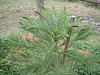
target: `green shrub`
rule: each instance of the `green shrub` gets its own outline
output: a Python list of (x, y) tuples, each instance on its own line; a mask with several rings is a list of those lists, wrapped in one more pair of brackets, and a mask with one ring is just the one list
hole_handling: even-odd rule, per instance
[[(21, 27), (24, 31), (25, 32), (23, 33), (28, 32), (34, 35), (34, 37), (36, 41), (33, 41), (29, 39), (25, 38), (23, 38), (22, 34), (17, 33), (11, 34), (6, 37), (6, 42), (4, 39), (4, 43), (9, 44), (7, 45), (11, 48), (13, 47), (19, 49), (24, 49), (27, 51), (31, 51), (32, 55), (31, 56), (23, 54), (21, 55), (25, 58), (22, 59), (28, 60), (26, 63), (24, 70), (21, 73), (21, 75), (28, 75), (26, 74), (35, 75), (68, 75), (66, 74), (73, 75), (71, 74), (77, 75), (78, 71), (74, 71), (72, 67), (73, 67), (73, 64), (71, 63), (78, 63), (85, 67), (82, 68), (85, 68), (88, 75), (92, 72), (91, 71), (94, 73), (98, 68), (97, 65), (99, 65), (98, 63), (98, 59), (100, 58), (96, 58), (96, 60), (92, 57), (90, 57), (94, 55), (89, 56), (85, 56), (85, 55), (73, 49), (71, 51), (70, 48), (66, 51), (61, 48), (61, 46), (66, 46), (70, 47), (71, 46), (67, 45), (68, 38), (70, 38), (69, 43), (72, 42), (76, 42), (76, 41), (80, 40), (84, 41), (85, 40), (91, 35), (92, 31), (92, 27), (89, 25), (80, 25), (80, 19), (78, 18), (76, 18), (75, 22), (71, 22), (71, 19), (66, 11), (66, 9), (62, 10), (59, 12), (53, 7), (52, 9), (44, 8), (44, 10), (40, 13), (36, 11), (36, 13), (40, 15), (42, 18), (42, 20), (41, 20), (38, 18), (22, 17), (25, 18), (21, 21), (20, 22), (20, 29)], [(62, 58), (63, 54), (65, 57), (67, 56), (65, 64), (62, 64)], [(59, 42), (60, 40), (64, 41), (63, 43)], [(61, 43), (60, 45), (58, 44)], [(96, 62), (96, 66), (95, 64)]]

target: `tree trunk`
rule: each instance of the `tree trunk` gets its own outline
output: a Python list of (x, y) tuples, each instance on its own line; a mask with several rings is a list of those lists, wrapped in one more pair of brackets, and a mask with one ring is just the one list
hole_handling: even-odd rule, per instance
[[(65, 54), (68, 50), (68, 48), (70, 41), (70, 37), (68, 37), (66, 43), (64, 50), (64, 52)], [(63, 55), (63, 57), (62, 64), (65, 64), (66, 54)]]
[(79, 0), (82, 1), (93, 3), (100, 4), (100, 0)]
[[(68, 38), (67, 36), (66, 45), (65, 43), (64, 53), (65, 53), (68, 51), (69, 44), (70, 42), (70, 37), (71, 39), (70, 34)], [(66, 54), (65, 54), (64, 54), (62, 60), (63, 58), (62, 63), (63, 66), (65, 63), (66, 58)], [(71, 16), (71, 22), (74, 22), (76, 18), (76, 16)], [(70, 33), (70, 30), (67, 32)]]
[[(42, 7), (44, 4), (44, 0), (37, 0), (37, 8), (38, 12), (42, 13), (40, 12), (42, 12)], [(42, 18), (39, 14), (39, 18), (42, 19)]]

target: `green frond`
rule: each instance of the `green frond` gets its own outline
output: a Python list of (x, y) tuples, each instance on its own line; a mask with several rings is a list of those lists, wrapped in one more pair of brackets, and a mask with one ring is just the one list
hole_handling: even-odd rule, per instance
[(9, 35), (3, 38), (3, 43), (9, 47), (10, 48), (16, 47), (20, 48), (24, 49), (22, 48), (32, 49), (36, 47), (39, 43), (30, 41), (30, 40), (24, 38), (24, 35), (22, 38), (21, 34), (15, 33), (11, 34), (9, 34)]
[[(52, 50), (55, 50), (55, 46), (56, 46), (56, 44), (53, 44), (51, 47), (51, 48), (48, 47), (47, 52), (42, 56), (42, 59), (40, 59), (41, 60), (41, 62), (38, 61), (36, 61), (40, 63), (38, 65), (35, 65), (35, 66), (33, 65), (34, 62), (32, 62), (32, 64), (31, 64), (32, 66), (27, 67), (24, 71), (22, 71), (22, 75), (23, 75), (23, 73), (27, 73), (25, 75), (31, 72), (33, 72), (33, 74), (39, 74), (40, 73), (40, 75), (45, 75), (46, 73), (48, 73), (51, 67), (52, 67), (53, 61), (54, 60), (55, 56), (52, 52)], [(30, 67), (32, 67), (31, 69)], [(48, 56), (48, 55), (50, 55)], [(34, 59), (34, 58), (33, 59)], [(35, 69), (34, 68), (35, 68)], [(34, 70), (33, 69), (34, 69)], [(32, 71), (33, 70), (33, 71)]]
[(80, 29), (80, 31), (78, 32), (75, 40), (85, 40), (89, 38), (87, 37), (90, 37), (92, 33), (92, 29), (91, 26), (87, 26), (87, 27)]
[(34, 64), (27, 65), (27, 68), (22, 71), (20, 75), (30, 75), (30, 72), (31, 74), (34, 70), (35, 72), (37, 68), (38, 70), (39, 64), (38, 62), (31, 62)]
[(79, 61), (79, 62), (84, 64), (87, 60), (88, 57), (81, 53), (75, 50), (70, 50), (66, 53), (65, 54), (69, 57), (73, 59), (71, 60)]
[[(99, 65), (97, 61), (90, 57), (94, 55), (93, 54), (87, 55), (79, 52), (75, 50), (70, 50), (64, 54), (68, 55), (66, 56), (69, 57), (72, 62), (74, 62), (79, 63), (82, 67), (83, 65), (85, 69), (84, 70), (89, 74), (92, 72), (94, 72), (98, 70), (99, 69)], [(97, 59), (99, 58), (94, 58)]]

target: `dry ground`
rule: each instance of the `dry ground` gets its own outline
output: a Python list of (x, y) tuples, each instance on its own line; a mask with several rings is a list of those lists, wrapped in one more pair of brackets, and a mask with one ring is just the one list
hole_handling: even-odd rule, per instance
[[(17, 26), (20, 19), (24, 16), (33, 16), (34, 14), (34, 10), (36, 10), (36, 1), (32, 0), (9, 0), (11, 1), (7, 0), (6, 1), (5, 3), (5, 0), (0, 0), (0, 34), (3, 33), (5, 34), (8, 33), (8, 29), (10, 31), (14, 30), (14, 31), (19, 29), (15, 26)], [(63, 6), (66, 6), (67, 10), (70, 15), (75, 15), (84, 17), (83, 16), (89, 17), (93, 17), (100, 18), (100, 9), (96, 9), (95, 7), (87, 7), (83, 4), (81, 3), (77, 3), (73, 2), (75, 3), (69, 2), (61, 2), (55, 1), (49, 0), (51, 1), (46, 1), (45, 4), (45, 6), (51, 8), (53, 6), (54, 6), (59, 10), (65, 7)]]

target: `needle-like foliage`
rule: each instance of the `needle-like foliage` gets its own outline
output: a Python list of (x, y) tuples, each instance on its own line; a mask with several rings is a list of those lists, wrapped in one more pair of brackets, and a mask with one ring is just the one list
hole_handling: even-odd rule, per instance
[[(7, 37), (5, 41), (4, 39), (4, 43), (7, 43), (12, 46), (19, 49), (20, 48), (25, 48), (27, 50), (31, 50), (33, 51), (31, 52), (36, 54), (30, 59), (30, 63), (29, 63), (27, 68), (22, 72), (21, 71), (21, 75), (70, 75), (75, 74), (73, 75), (78, 75), (77, 73), (73, 71), (71, 67), (70, 67), (66, 64), (65, 63), (63, 67), (62, 65), (62, 54), (68, 55), (67, 56), (69, 59), (69, 56), (71, 61), (68, 63), (74, 62), (76, 62), (75, 61), (80, 63), (86, 67), (91, 68), (92, 65), (90, 64), (98, 64), (93, 61), (90, 60), (88, 56), (85, 56), (85, 55), (74, 50), (69, 51), (65, 53), (66, 52), (60, 51), (62, 49), (61, 46), (65, 45), (65, 40), (69, 37), (71, 37), (71, 41), (74, 41), (87, 39), (87, 38), (91, 33), (91, 29), (92, 29), (90, 25), (81, 25), (80, 23), (80, 19), (78, 18), (76, 18), (75, 22), (72, 22), (70, 21), (71, 19), (67, 12), (66, 13), (66, 8), (63, 8), (65, 9), (58, 12), (54, 7), (52, 9), (44, 8), (44, 10), (40, 13), (36, 11), (36, 13), (40, 15), (42, 18), (42, 20), (41, 20), (38, 18), (23, 17), (24, 19), (18, 23), (20, 23), (20, 28), (24, 29), (25, 32), (28, 32), (34, 35), (35, 39), (36, 37), (38, 41), (32, 41), (28, 39), (23, 38), (20, 34), (12, 34), (8, 36)], [(60, 46), (59, 44), (59, 40), (63, 40), (64, 41)], [(94, 72), (96, 70), (90, 70)], [(87, 74), (90, 74), (90, 71), (88, 71), (89, 73)], [(66, 61), (68, 64), (67, 60)]]

